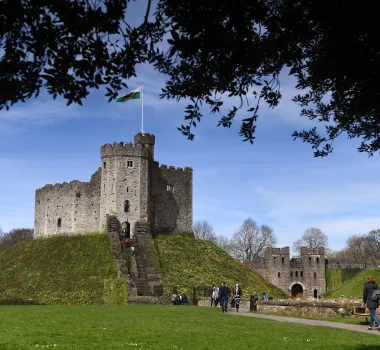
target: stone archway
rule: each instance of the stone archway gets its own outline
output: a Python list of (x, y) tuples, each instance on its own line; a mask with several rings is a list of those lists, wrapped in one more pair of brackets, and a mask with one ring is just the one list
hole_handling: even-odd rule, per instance
[(304, 284), (298, 281), (294, 282), (289, 286), (289, 291), (292, 296), (295, 297), (301, 298), (304, 294), (306, 291)]
[(291, 289), (291, 294), (294, 298), (295, 297), (299, 298), (303, 296), (303, 291), (304, 293), (303, 287), (299, 284), (297, 283), (293, 285)]

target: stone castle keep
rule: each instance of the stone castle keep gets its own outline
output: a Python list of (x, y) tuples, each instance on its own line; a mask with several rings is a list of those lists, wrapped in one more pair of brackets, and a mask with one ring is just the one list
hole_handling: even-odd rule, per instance
[(106, 144), (101, 147), (101, 166), (92, 176), (90, 182), (73, 181), (69, 183), (47, 185), (37, 190), (35, 200), (35, 236), (38, 237), (66, 233), (76, 234), (81, 233), (105, 232), (106, 228), (107, 216), (115, 216), (129, 230), (134, 230), (137, 222), (150, 224), (153, 228), (153, 234), (162, 233), (191, 231), (192, 223), (192, 193), (193, 173), (192, 169), (187, 167), (183, 169), (159, 164), (154, 158), (155, 135), (138, 133), (134, 139), (134, 143), (122, 143)]
[(265, 257), (243, 262), (262, 275), (266, 280), (280, 288), (285, 292), (295, 297), (303, 296), (316, 298), (320, 296), (324, 296), (326, 292), (325, 261), (325, 252), (324, 248), (313, 248), (301, 247), (301, 253), (299, 258), (290, 258), (290, 250), (288, 246), (283, 248), (267, 248)]

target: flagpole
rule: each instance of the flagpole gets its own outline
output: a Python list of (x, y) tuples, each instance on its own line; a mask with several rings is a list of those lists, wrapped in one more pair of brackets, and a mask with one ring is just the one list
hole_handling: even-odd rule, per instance
[(141, 85), (141, 97), (142, 105), (141, 103), (142, 111), (142, 122), (141, 127), (142, 133), (144, 136), (143, 125), (143, 85)]

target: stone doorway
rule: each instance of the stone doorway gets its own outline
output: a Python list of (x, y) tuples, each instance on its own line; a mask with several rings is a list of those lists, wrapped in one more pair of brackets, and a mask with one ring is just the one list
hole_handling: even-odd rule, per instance
[(294, 284), (291, 289), (291, 294), (293, 297), (300, 298), (303, 296), (303, 288), (300, 284), (296, 283), (298, 284)]

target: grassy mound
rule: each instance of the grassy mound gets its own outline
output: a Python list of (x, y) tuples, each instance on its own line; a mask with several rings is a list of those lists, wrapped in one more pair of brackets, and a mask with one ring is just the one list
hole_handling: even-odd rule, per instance
[(354, 268), (343, 268), (339, 269), (326, 269), (326, 282), (327, 292), (330, 293), (342, 286), (342, 284), (353, 278), (359, 273), (363, 270), (362, 269)]
[(238, 281), (241, 285), (245, 297), (254, 292), (260, 295), (265, 291), (275, 298), (286, 298), (289, 296), (278, 288), (265, 281), (261, 276), (251, 269), (230, 256), (226, 251), (214, 243), (210, 241), (197, 240), (187, 235), (178, 234), (176, 235), (162, 235), (155, 238), (156, 245), (159, 255), (165, 284), (169, 291), (173, 288), (177, 287), (180, 292), (190, 294), (194, 286), (199, 292), (203, 292), (204, 288), (214, 284), (220, 285), (221, 281), (225, 281), (231, 287)]
[(99, 234), (63, 236), (21, 242), (0, 253), (0, 303), (14, 303), (59, 304), (86, 304), (103, 303), (103, 295), (108, 280), (116, 279), (116, 270), (106, 236)]
[(342, 283), (340, 287), (333, 291), (327, 295), (331, 298), (342, 298), (340, 297), (349, 298), (362, 298), (364, 285), (367, 281), (369, 275), (373, 275), (380, 285), (380, 269), (365, 269), (355, 273), (353, 273), (353, 277), (347, 279)]

